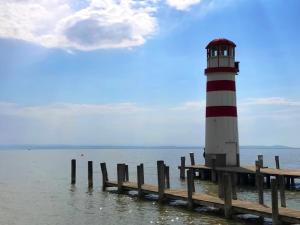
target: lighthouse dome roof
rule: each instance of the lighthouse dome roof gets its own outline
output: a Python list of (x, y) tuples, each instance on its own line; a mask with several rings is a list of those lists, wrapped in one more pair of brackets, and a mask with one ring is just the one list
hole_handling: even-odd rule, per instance
[(219, 39), (215, 39), (208, 43), (208, 46), (207, 44), (206, 49), (214, 46), (223, 45), (229, 45), (233, 47), (236, 47), (235, 43), (227, 39), (223, 38), (217, 38)]

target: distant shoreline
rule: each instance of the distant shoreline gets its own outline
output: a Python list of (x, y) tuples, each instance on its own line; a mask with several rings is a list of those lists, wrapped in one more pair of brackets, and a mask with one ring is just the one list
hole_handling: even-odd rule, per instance
[[(58, 145), (60, 144), (54, 145), (33, 145), (27, 144), (29, 145), (0, 145), (0, 150), (14, 149), (27, 150), (36, 150), (51, 149), (55, 150), (64, 149), (203, 149), (203, 146), (128, 146), (130, 145), (126, 146), (116, 145), (118, 146), (110, 145)], [(299, 147), (292, 147), (279, 145), (267, 146), (251, 145), (247, 145), (245, 146), (240, 146), (241, 149), (296, 149), (294, 150), (300, 149)]]

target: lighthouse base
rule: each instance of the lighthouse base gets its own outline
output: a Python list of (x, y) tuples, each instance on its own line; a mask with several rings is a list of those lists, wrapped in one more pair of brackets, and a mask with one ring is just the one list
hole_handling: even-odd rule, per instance
[(215, 166), (218, 167), (235, 166), (240, 166), (239, 154), (236, 154), (236, 161), (233, 163), (228, 164), (227, 160), (226, 159), (226, 154), (205, 154), (205, 166), (211, 167)]

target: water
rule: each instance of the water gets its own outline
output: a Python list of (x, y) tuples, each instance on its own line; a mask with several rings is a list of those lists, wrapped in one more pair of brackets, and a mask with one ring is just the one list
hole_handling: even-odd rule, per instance
[[(72, 225), (95, 224), (106, 225), (135, 224), (139, 225), (146, 224), (219, 224), (224, 225), (245, 224), (245, 221), (230, 221), (208, 213), (191, 212), (180, 206), (179, 202), (172, 202), (176, 207), (169, 204), (160, 205), (152, 200), (139, 201), (136, 197), (101, 191), (101, 175), (99, 162), (107, 162), (109, 178), (115, 179), (116, 175), (116, 164), (122, 162), (129, 164), (129, 180), (136, 180), (136, 165), (144, 162), (145, 172), (145, 183), (156, 184), (156, 160), (163, 159), (170, 167), (171, 188), (186, 188), (186, 184), (179, 179), (179, 172), (177, 168), (180, 161), (180, 156), (187, 156), (190, 151), (195, 152), (196, 163), (203, 162), (202, 151), (198, 149), (171, 148), (169, 149), (101, 149), (97, 150), (87, 149), (30, 150), (0, 150), (0, 225), (7, 225)], [(274, 166), (274, 155), (280, 155), (281, 168), (300, 168), (300, 150), (294, 149), (241, 149), (241, 165), (253, 165), (258, 154), (263, 154), (266, 166)], [(293, 192), (287, 191), (286, 195), (288, 207), (300, 209), (300, 191)], [(217, 186), (209, 182), (201, 181), (196, 181), (196, 190), (216, 195), (217, 191)], [(87, 190), (87, 160), (94, 160), (94, 190)], [(257, 195), (251, 187), (240, 187), (238, 191), (238, 198), (257, 201)], [(75, 187), (70, 186), (70, 161), (73, 157), (77, 159), (77, 182)], [(267, 189), (265, 197), (268, 205), (270, 202), (270, 193)]]

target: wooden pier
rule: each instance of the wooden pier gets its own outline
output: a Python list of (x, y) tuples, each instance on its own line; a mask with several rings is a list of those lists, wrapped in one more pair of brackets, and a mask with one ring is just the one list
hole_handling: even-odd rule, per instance
[[(174, 189), (170, 188), (170, 181), (169, 168), (166, 164), (161, 160), (157, 162), (157, 185), (144, 184), (144, 168), (143, 164), (137, 165), (137, 182), (129, 181), (128, 165), (122, 163), (117, 165), (117, 179), (114, 181), (108, 179), (108, 172), (106, 167), (106, 163), (100, 163), (102, 175), (102, 189), (104, 192), (108, 188), (116, 188), (118, 194), (126, 194), (126, 191), (136, 191), (139, 199), (148, 194), (153, 194), (157, 196), (157, 200), (161, 203), (174, 200), (181, 200), (185, 201), (187, 206), (190, 210), (198, 206), (214, 207), (219, 212), (223, 212), (224, 217), (229, 219), (234, 218), (233, 215), (242, 214), (249, 214), (257, 216), (259, 221), (263, 222), (264, 218), (272, 218), (272, 225), (278, 225), (283, 223), (290, 224), (300, 224), (300, 210), (286, 208), (285, 195), (283, 185), (283, 176), (281, 175), (271, 179), (272, 197), (272, 202), (271, 206), (265, 205), (263, 198), (263, 189), (261, 183), (262, 174), (260, 172), (260, 162), (256, 160), (256, 169), (255, 174), (257, 177), (257, 183), (259, 202), (242, 201), (237, 199), (235, 184), (235, 179), (230, 170), (218, 173), (218, 187), (219, 189), (218, 196), (208, 195), (209, 194), (195, 192), (194, 175), (194, 169), (190, 168), (187, 172), (187, 189)], [(93, 169), (93, 165), (90, 160), (88, 163), (88, 186), (92, 189), (93, 178), (92, 173)], [(76, 163), (72, 159), (71, 166), (71, 184), (75, 185)], [(278, 202), (278, 191), (280, 194), (280, 208)]]
[[(186, 170), (192, 169), (196, 175), (198, 172), (198, 178), (205, 180), (210, 180), (217, 183), (218, 175), (223, 172), (234, 173), (237, 178), (236, 184), (247, 185), (256, 185), (256, 174), (257, 172), (256, 165), (252, 166), (227, 167), (216, 167), (214, 166), (210, 167), (203, 165), (199, 164), (195, 164), (194, 153), (190, 153), (191, 165), (185, 165), (185, 157), (181, 157), (181, 165), (177, 167), (180, 171), (180, 176), (183, 180), (185, 178)], [(279, 157), (275, 155), (276, 168), (270, 168), (263, 166), (263, 159), (262, 154), (258, 156), (260, 174), (263, 176), (264, 180), (265, 186), (269, 188), (271, 187), (271, 177), (283, 176), (286, 189), (287, 188), (295, 188), (295, 179), (300, 179), (300, 170), (292, 169), (281, 169), (279, 165)]]

